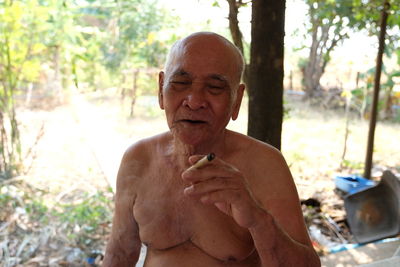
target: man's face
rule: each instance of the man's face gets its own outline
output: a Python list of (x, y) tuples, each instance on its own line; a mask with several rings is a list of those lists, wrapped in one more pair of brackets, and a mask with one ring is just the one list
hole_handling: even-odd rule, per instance
[(160, 73), (160, 107), (165, 110), (168, 124), (173, 134), (186, 144), (195, 145), (212, 140), (222, 134), (226, 126), (231, 118), (236, 119), (239, 109), (244, 87), (243, 85), (239, 86), (237, 79), (237, 64), (231, 50), (227, 49), (223, 44), (198, 43), (190, 43), (177, 52), (167, 74)]

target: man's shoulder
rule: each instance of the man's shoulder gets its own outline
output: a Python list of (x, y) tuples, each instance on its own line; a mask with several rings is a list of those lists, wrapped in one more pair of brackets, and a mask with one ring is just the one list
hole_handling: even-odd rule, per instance
[(261, 141), (254, 138), (237, 132), (229, 131), (230, 138), (230, 142), (234, 145), (235, 149), (243, 152), (244, 153), (249, 153), (253, 155), (262, 156), (262, 157), (266, 156), (270, 157), (271, 156), (276, 156), (280, 157), (281, 156), (281, 152), (277, 149), (271, 145)]
[(266, 191), (267, 189), (270, 200), (279, 197), (279, 194), (286, 193), (288, 194), (284, 197), (296, 197), (296, 194), (291, 174), (287, 164), (281, 152), (271, 145), (248, 136), (237, 134), (236, 137), (237, 142), (239, 143), (237, 156), (241, 162), (238, 164), (246, 175), (256, 196), (262, 196)]
[(163, 133), (158, 135), (147, 138), (142, 139), (130, 145), (126, 150), (122, 157), (122, 158), (118, 174), (118, 177), (123, 180), (127, 178), (131, 179), (135, 177), (141, 177), (145, 176), (149, 169), (152, 169), (152, 165), (157, 162), (156, 158), (160, 149), (161, 144), (166, 142), (167, 134)]
[(123, 162), (127, 160), (128, 161), (133, 160), (148, 161), (149, 157), (155, 156), (154, 155), (154, 153), (158, 150), (160, 146), (167, 142), (168, 136), (168, 132), (160, 134), (139, 140), (129, 146), (126, 150), (123, 157)]
[(287, 175), (288, 169), (286, 162), (281, 152), (277, 149), (271, 145), (248, 136), (238, 133), (232, 132), (232, 136), (231, 140), (232, 146), (230, 147), (235, 147), (232, 154), (235, 159), (241, 161), (239, 164), (242, 166), (243, 170), (250, 172), (256, 176), (263, 176), (264, 178), (266, 172), (270, 173), (274, 173), (283, 172), (283, 175)]

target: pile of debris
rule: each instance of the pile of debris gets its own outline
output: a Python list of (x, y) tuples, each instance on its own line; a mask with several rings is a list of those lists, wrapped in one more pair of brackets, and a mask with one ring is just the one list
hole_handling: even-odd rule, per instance
[[(0, 237), (0, 267), (25, 266), (29, 267), (46, 266), (98, 266), (102, 258), (102, 251), (104, 251), (106, 236), (110, 233), (111, 213), (102, 214), (96, 219), (105, 221), (97, 223), (96, 227), (77, 221), (73, 218), (80, 216), (84, 219), (92, 215), (89, 209), (71, 210), (71, 206), (51, 205), (47, 206), (43, 200), (46, 194), (28, 184), (22, 179), (17, 178), (0, 182)], [(109, 210), (107, 206), (100, 211)], [(105, 204), (99, 201), (98, 206)], [(87, 196), (86, 200), (91, 197)]]
[[(335, 199), (326, 199), (321, 203), (318, 199), (312, 198), (301, 201), (303, 214), (313, 245), (318, 254), (321, 256), (329, 254), (333, 248), (341, 245), (353, 243), (355, 242), (346, 220), (346, 215), (344, 209), (343, 200), (339, 197)], [(337, 195), (341, 194), (339, 191)]]
[(360, 245), (400, 235), (400, 175), (394, 171), (386, 170), (382, 172), (381, 176), (374, 180), (370, 180), (355, 175), (335, 177), (335, 182), (336, 188), (333, 194), (321, 194), (320, 197), (311, 198), (301, 201), (303, 214), (314, 246), (320, 256), (344, 250), (351, 245)]

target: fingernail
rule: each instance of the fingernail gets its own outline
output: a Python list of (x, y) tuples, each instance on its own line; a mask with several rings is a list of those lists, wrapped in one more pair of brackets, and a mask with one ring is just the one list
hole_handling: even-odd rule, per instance
[(192, 172), (191, 170), (186, 170), (181, 174), (183, 175), (181, 175), (183, 179), (187, 179), (189, 176), (190, 178), (190, 176)]
[(208, 195), (204, 195), (206, 196), (201, 197), (200, 201), (201, 199), (201, 202), (205, 203), (203, 202), (207, 202), (209, 198)]
[(184, 189), (184, 193), (187, 194), (193, 192), (194, 188), (192, 184), (191, 186), (187, 187)]

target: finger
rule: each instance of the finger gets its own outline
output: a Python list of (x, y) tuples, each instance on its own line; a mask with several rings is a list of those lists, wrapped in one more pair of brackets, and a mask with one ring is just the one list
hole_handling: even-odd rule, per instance
[(194, 156), (190, 156), (188, 160), (191, 165), (193, 165), (200, 160), (206, 156), (207, 155), (192, 155)]
[(213, 191), (224, 190), (231, 190), (238, 189), (242, 186), (241, 185), (237, 179), (217, 177), (196, 183), (195, 183), (188, 187), (184, 189), (184, 193), (187, 195), (196, 196), (202, 195)]
[(256, 202), (251, 198), (249, 194), (240, 190), (221, 190), (208, 193), (200, 198), (200, 201), (205, 204), (212, 204), (216, 206), (219, 210), (232, 217), (238, 225), (242, 227), (247, 228), (251, 227), (255, 222), (255, 217), (257, 213), (264, 212)]
[(245, 194), (243, 194), (242, 190), (236, 189), (229, 189), (225, 190), (219, 190), (210, 192), (206, 194), (200, 198), (200, 201), (205, 204), (213, 204), (221, 202), (225, 202), (231, 204), (239, 202), (241, 200), (245, 199)]
[(214, 160), (215, 156), (215, 154), (213, 153), (209, 153), (208, 155), (202, 156), (199, 160), (198, 155), (193, 156), (189, 158), (189, 162), (193, 165), (188, 169), (199, 168), (200, 168), (206, 165), (210, 162)]
[(229, 204), (225, 202), (217, 202), (213, 204), (218, 208), (218, 209), (226, 214), (226, 215), (231, 216), (232, 216), (232, 206)]
[(192, 183), (195, 183), (218, 177), (226, 177), (224, 178), (234, 177), (238, 176), (236, 171), (224, 165), (219, 165), (212, 163), (208, 163), (210, 164), (206, 167), (199, 169), (194, 168), (190, 168), (183, 172), (181, 177), (185, 180)]

